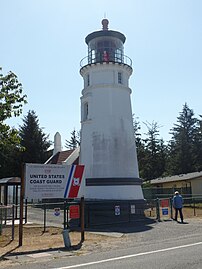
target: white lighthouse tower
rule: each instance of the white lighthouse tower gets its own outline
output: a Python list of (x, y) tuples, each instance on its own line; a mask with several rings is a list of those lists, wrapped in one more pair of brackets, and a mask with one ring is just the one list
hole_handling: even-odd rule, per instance
[(80, 163), (85, 165), (85, 179), (82, 186), (80, 195), (84, 195), (85, 199), (102, 200), (114, 200), (126, 201), (130, 200), (134, 203), (143, 201), (143, 195), (141, 187), (142, 180), (139, 177), (137, 157), (134, 134), (130, 94), (131, 90), (129, 86), (129, 79), (132, 73), (132, 62), (129, 57), (124, 55), (124, 48), (125, 36), (121, 33), (117, 31), (108, 30), (108, 19), (102, 19), (102, 30), (93, 32), (88, 35), (85, 40), (88, 47), (88, 56), (81, 61), (81, 66), (80, 73), (84, 81), (84, 87), (82, 91), (81, 104), (81, 134)]

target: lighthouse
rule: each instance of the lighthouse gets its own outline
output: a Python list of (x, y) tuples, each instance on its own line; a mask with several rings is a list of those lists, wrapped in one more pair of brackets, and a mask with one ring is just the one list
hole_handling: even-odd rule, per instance
[(131, 59), (124, 54), (124, 45), (126, 38), (122, 33), (108, 29), (109, 20), (103, 18), (101, 30), (90, 33), (85, 39), (88, 49), (87, 57), (81, 60), (81, 66), (80, 73), (83, 79), (83, 87), (81, 99), (81, 130), (80, 163), (85, 165), (85, 176), (81, 187), (80, 196), (84, 196), (88, 200), (98, 200), (103, 202), (112, 201), (131, 201), (131, 205), (141, 205), (144, 199), (141, 186), (142, 181), (139, 177), (138, 165), (132, 115), (131, 102), (131, 95), (132, 91), (129, 85), (129, 80), (133, 70)]

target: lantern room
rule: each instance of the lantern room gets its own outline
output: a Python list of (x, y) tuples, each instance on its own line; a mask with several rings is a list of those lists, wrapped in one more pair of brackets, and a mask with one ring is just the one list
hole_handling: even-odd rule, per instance
[(82, 67), (88, 64), (92, 64), (108, 62), (121, 63), (127, 64), (131, 66), (132, 64), (131, 60), (126, 56), (124, 54), (124, 47), (123, 45), (126, 39), (124, 35), (121, 33), (117, 31), (108, 30), (108, 26), (109, 22), (107, 19), (103, 19), (102, 22), (102, 30), (93, 32), (86, 37), (85, 41), (88, 46), (88, 56), (84, 58), (81, 62), (81, 67)]

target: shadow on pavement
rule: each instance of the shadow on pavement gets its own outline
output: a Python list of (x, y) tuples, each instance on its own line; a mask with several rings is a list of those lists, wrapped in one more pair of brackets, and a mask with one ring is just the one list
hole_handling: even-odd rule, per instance
[(18, 247), (17, 247), (13, 249), (1, 256), (0, 260), (2, 260), (9, 256), (11, 257), (13, 256), (30, 255), (44, 253), (49, 252), (47, 253), (54, 252), (59, 251), (57, 252), (64, 251), (62, 252), (69, 251), (75, 251), (81, 249), (82, 245), (82, 242), (80, 242), (76, 245), (72, 245), (71, 247), (67, 248), (68, 247), (51, 248), (44, 249), (38, 250), (26, 251), (18, 252), (14, 252), (12, 251), (17, 250)]
[[(149, 218), (145, 217), (134, 221), (129, 222), (115, 223), (109, 224), (95, 225), (91, 225), (91, 227), (89, 227), (85, 228), (85, 231), (100, 232), (112, 232), (127, 233), (142, 232), (150, 230), (154, 227), (150, 226), (155, 223), (156, 223), (156, 220)], [(70, 225), (70, 230), (78, 231), (80, 230), (75, 227), (71, 227)]]

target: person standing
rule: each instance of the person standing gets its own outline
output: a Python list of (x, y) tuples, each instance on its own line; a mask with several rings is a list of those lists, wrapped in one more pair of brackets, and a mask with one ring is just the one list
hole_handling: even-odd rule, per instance
[(175, 219), (173, 220), (177, 221), (178, 213), (179, 212), (181, 220), (181, 223), (183, 223), (183, 215), (182, 211), (183, 205), (183, 199), (181, 195), (180, 195), (178, 191), (175, 191), (175, 194), (173, 198), (173, 206), (175, 210)]

